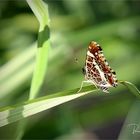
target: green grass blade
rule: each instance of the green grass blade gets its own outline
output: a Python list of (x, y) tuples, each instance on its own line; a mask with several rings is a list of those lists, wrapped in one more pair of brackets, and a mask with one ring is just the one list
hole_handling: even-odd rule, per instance
[(34, 13), (38, 20), (40, 25), (39, 30), (38, 41), (38, 45), (36, 59), (35, 69), (33, 75), (31, 86), (30, 95), (29, 94), (29, 99), (32, 99), (36, 97), (39, 90), (43, 82), (47, 67), (48, 59), (48, 55), (50, 47), (49, 38), (50, 33), (49, 28), (49, 24), (48, 9), (46, 4), (41, 0), (27, 0), (27, 2)]
[(130, 91), (132, 93), (138, 98), (140, 99), (140, 92), (135, 85), (127, 81), (120, 81), (118, 82), (126, 86)]
[(32, 60), (34, 56), (35, 52), (35, 48), (37, 45), (38, 44), (34, 43), (33, 44), (29, 46), (24, 50), (20, 53), (16, 55), (16, 56), (1, 67), (0, 68), (0, 90), (1, 88), (0, 100), (1, 100), (7, 96), (13, 96), (13, 94), (10, 94), (11, 92), (20, 87), (30, 78), (31, 78), (31, 74), (33, 71), (33, 69), (34, 61)]
[[(130, 140), (134, 139), (132, 140), (138, 140), (140, 137), (140, 128), (139, 130), (140, 126), (140, 101), (138, 100), (137, 102), (136, 100), (128, 114), (122, 129), (119, 136), (119, 140), (123, 140), (125, 139)], [(135, 95), (139, 100), (140, 98), (140, 92), (135, 85), (127, 81), (120, 81), (120, 83), (124, 85), (129, 89), (131, 93)]]
[(27, 64), (31, 59), (33, 59), (35, 52), (35, 47), (37, 46), (36, 42), (34, 43), (26, 48), (27, 49), (22, 50), (22, 52), (18, 54), (12, 59), (5, 64), (1, 67), (0, 68), (0, 75), (1, 73), (0, 79), (0, 83), (4, 83), (7, 79), (10, 79), (8, 78), (14, 75), (12, 74), (16, 71), (18, 72), (21, 67), (22, 67), (23, 70), (23, 65)]
[(124, 124), (118, 139), (121, 140), (139, 140), (140, 138), (140, 101), (135, 101), (135, 102), (132, 107), (130, 111), (129, 112)]
[[(80, 93), (77, 93), (78, 89), (71, 90), (69, 91), (61, 92), (51, 95), (46, 96), (39, 98), (28, 101), (18, 105), (12, 106), (5, 108), (0, 109), (0, 127), (4, 126), (13, 122), (15, 122), (22, 119), (38, 113), (42, 111), (46, 110), (59, 105), (61, 104), (77, 98), (91, 92), (92, 90), (97, 91), (97, 89), (92, 85), (90, 86), (83, 87), (83, 88)], [(93, 95), (97, 95), (96, 93)], [(103, 94), (102, 94), (100, 95), (105, 95)]]
[[(48, 25), (49, 25), (48, 19), (49, 21), (48, 13), (48, 9), (46, 4), (41, 0), (27, 0), (27, 2), (37, 18), (39, 22), (40, 26), (39, 25), (38, 43), (36, 58), (36, 60), (35, 67), (31, 84), (30, 92), (29, 96), (29, 100), (32, 99), (34, 99), (37, 95), (42, 84), (44, 79), (47, 67), (48, 59), (48, 55), (50, 47), (49, 38), (49, 34), (50, 34)], [(17, 140), (20, 140), (22, 137), (24, 130), (26, 126), (26, 122), (22, 121), (24, 122), (20, 121), (18, 127), (20, 128), (19, 131), (18, 133), (17, 131)]]

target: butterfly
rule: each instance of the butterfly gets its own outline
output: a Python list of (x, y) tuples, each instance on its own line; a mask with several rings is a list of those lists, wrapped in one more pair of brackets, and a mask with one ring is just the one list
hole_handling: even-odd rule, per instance
[(112, 69), (111, 68), (106, 60), (106, 58), (104, 56), (102, 49), (98, 43), (94, 41), (93, 41), (89, 44), (88, 48), (85, 61), (85, 65), (83, 69), (83, 73), (85, 77), (85, 81), (82, 81), (81, 87), (79, 91), (80, 91), (82, 87), (84, 82), (91, 83), (95, 85), (96, 87), (100, 89), (104, 92), (108, 93), (109, 91), (109, 87), (116, 87), (118, 85), (115, 71)]

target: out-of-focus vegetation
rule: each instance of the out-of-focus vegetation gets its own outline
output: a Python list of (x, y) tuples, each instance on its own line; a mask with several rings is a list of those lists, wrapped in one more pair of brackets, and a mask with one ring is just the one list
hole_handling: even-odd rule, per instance
[[(81, 82), (84, 77), (82, 74), (81, 69), (84, 64), (87, 47), (90, 41), (95, 40), (102, 46), (105, 55), (111, 66), (116, 72), (118, 80), (126, 80), (131, 82), (139, 88), (140, 76), (139, 67), (140, 69), (140, 59), (139, 50), (140, 42), (139, 38), (140, 34), (140, 9), (139, 11), (140, 1), (136, 0), (121, 0), (117, 1), (109, 0), (102, 1), (92, 0), (46, 0), (49, 10), (51, 38), (51, 49), (49, 55), (48, 69), (47, 70), (44, 82), (39, 92), (38, 96), (44, 96), (52, 93), (76, 88), (80, 87)], [(117, 139), (121, 130), (123, 124), (128, 112), (132, 123), (137, 124), (140, 113), (135, 111), (135, 109), (140, 107), (139, 103), (135, 103), (130, 113), (129, 111), (136, 98), (127, 90), (125, 86), (120, 85), (116, 88), (110, 89), (110, 94), (103, 96), (93, 96), (93, 93), (51, 109), (30, 117), (25, 129), (21, 130), (24, 132), (18, 132), (20, 126), (15, 123), (0, 128), (0, 138), (13, 138), (18, 137), (19, 133), (22, 133), (22, 139), (54, 139), (58, 140), (79, 139)], [(32, 12), (26, 1), (11, 1), (0, 1), (0, 58), (0, 106), (3, 107), (13, 105), (28, 100), (31, 81), (35, 60), (39, 24), (36, 18)], [(140, 133), (133, 134), (139, 139)], [(132, 128), (126, 133), (131, 135)], [(130, 122), (128, 118), (126, 126)], [(78, 63), (74, 60), (78, 58)], [(128, 134), (128, 138), (132, 138)]]

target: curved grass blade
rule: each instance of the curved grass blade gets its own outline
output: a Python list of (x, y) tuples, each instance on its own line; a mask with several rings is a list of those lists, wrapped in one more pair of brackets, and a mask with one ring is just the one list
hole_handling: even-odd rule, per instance
[[(0, 68), (0, 75), (1, 73), (0, 79), (0, 83), (4, 83), (8, 78), (9, 80), (9, 77), (13, 76), (13, 75), (16, 70), (16, 74), (18, 72), (21, 67), (22, 67), (23, 70), (23, 65), (27, 64), (31, 59), (33, 59), (35, 52), (36, 42), (34, 43), (26, 48), (27, 49), (22, 50), (22, 52), (18, 54), (12, 59), (2, 66)], [(32, 65), (31, 63), (30, 65)]]
[(123, 139), (130, 140), (139, 140), (140, 138), (140, 101), (138, 100), (139, 101), (135, 101), (131, 109), (128, 114), (122, 129), (118, 139), (121, 140), (125, 140)]
[(45, 3), (41, 0), (27, 0), (27, 2), (34, 13), (38, 20), (40, 25), (39, 27), (38, 44), (36, 59), (35, 69), (33, 75), (31, 86), (30, 92), (29, 99), (32, 99), (36, 97), (41, 86), (43, 82), (45, 75), (47, 67), (48, 59), (48, 55), (50, 47), (49, 36), (50, 36), (49, 25), (48, 7), (47, 7), (46, 3)]
[(1, 67), (0, 68), (0, 87), (1, 91), (0, 96), (0, 100), (4, 100), (2, 99), (13, 96), (13, 94), (9, 94), (12, 92), (10, 91), (16, 91), (14, 90), (18, 88), (25, 83), (26, 80), (30, 78), (33, 71), (33, 67), (34, 63), (33, 59), (35, 52), (36, 42), (34, 43), (20, 53), (18, 54), (12, 59)]
[(127, 81), (120, 81), (118, 82), (126, 86), (130, 91), (132, 93), (138, 98), (140, 99), (140, 92), (135, 85)]
[[(77, 93), (78, 89), (76, 89), (68, 91), (60, 92), (52, 95), (48, 95), (43, 97), (31, 100), (14, 106), (10, 106), (5, 108), (0, 109), (0, 127), (4, 126), (13, 122), (14, 122), (18, 121), (22, 119), (38, 113), (42, 111), (46, 110), (59, 105), (61, 104), (77, 98), (81, 96), (85, 95), (93, 91), (93, 90), (96, 91), (98, 90), (92, 85), (90, 86), (83, 87), (83, 88), (80, 93)], [(96, 93), (93, 95), (97, 95)], [(105, 94), (100, 94), (103, 95)]]
[[(50, 35), (49, 28), (49, 24), (48, 9), (47, 5), (41, 0), (27, 0), (27, 2), (34, 13), (39, 22), (40, 26), (39, 24), (38, 44), (36, 58), (35, 68), (33, 74), (32, 83), (31, 81), (31, 86), (30, 90), (29, 99), (30, 100), (35, 98), (39, 92), (39, 90), (44, 80), (45, 75), (47, 67), (48, 60), (48, 56), (50, 47), (49, 36)], [(17, 138), (20, 139), (22, 138), (23, 133), (26, 126), (26, 122), (19, 122), (19, 125), (20, 129), (18, 134), (17, 132)]]
[[(128, 114), (122, 129), (119, 136), (119, 140), (123, 140), (125, 139), (129, 140), (136, 139), (134, 140), (140, 139), (140, 116), (139, 118), (140, 114), (140, 101), (138, 100), (136, 100), (133, 105), (131, 109)], [(120, 81), (120, 83), (126, 86), (130, 91), (132, 93), (138, 98), (136, 99), (140, 99), (140, 92), (135, 85), (127, 81)]]

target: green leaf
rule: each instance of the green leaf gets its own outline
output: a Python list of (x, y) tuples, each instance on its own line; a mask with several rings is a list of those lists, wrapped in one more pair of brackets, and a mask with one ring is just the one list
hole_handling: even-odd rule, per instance
[(39, 27), (38, 44), (36, 59), (35, 69), (33, 75), (31, 86), (30, 92), (29, 99), (32, 99), (36, 97), (42, 84), (44, 80), (45, 75), (47, 67), (48, 60), (48, 56), (50, 48), (50, 44), (49, 39), (50, 38), (49, 23), (48, 8), (46, 4), (41, 0), (27, 0), (27, 2), (34, 13), (38, 20), (40, 25)]
[(128, 114), (122, 129), (120, 134), (119, 136), (119, 140), (139, 140), (140, 138), (140, 101), (135, 101), (131, 109)]
[[(78, 89), (76, 89), (68, 91), (61, 92), (51, 95), (46, 96), (28, 101), (21, 104), (0, 109), (0, 127), (22, 119), (38, 113), (42, 111), (46, 110), (59, 105), (61, 104), (77, 98), (79, 97), (87, 94), (94, 90), (95, 91), (97, 91), (95, 87), (92, 85), (90, 86), (83, 87), (80, 93), (77, 93)], [(97, 95), (96, 93), (93, 95)], [(103, 95), (105, 94), (100, 94)]]
[[(36, 60), (35, 67), (31, 84), (30, 92), (29, 96), (29, 100), (35, 98), (39, 92), (39, 90), (44, 80), (45, 75), (47, 67), (48, 60), (48, 56), (50, 47), (49, 36), (50, 36), (49, 25), (48, 9), (46, 4), (41, 0), (27, 0), (27, 2), (37, 18), (39, 22), (40, 26), (39, 26), (38, 43), (36, 58)], [(18, 136), (17, 134), (17, 139), (21, 139), (24, 129), (24, 128), (26, 125), (26, 123), (25, 122), (21, 122), (20, 121), (19, 126), (21, 125), (19, 132)], [(23, 128), (21, 124), (25, 124), (23, 126)]]
[(140, 99), (140, 92), (135, 85), (127, 81), (120, 81), (118, 82), (126, 86), (130, 91), (130, 92)]
[(0, 80), (0, 87), (1, 91), (0, 96), (0, 100), (3, 100), (4, 96), (5, 97), (13, 96), (13, 94), (8, 94), (12, 92), (10, 91), (16, 91), (14, 90), (18, 88), (26, 82), (24, 81), (28, 82), (27, 81), (31, 76), (32, 71), (33, 73), (33, 67), (34, 61), (32, 60), (34, 56), (35, 52), (36, 43), (31, 44), (33, 45), (28, 46), (28, 48), (24, 50), (20, 53), (15, 56), (14, 58), (9, 61), (4, 65), (0, 68), (0, 75), (1, 73)]
[(125, 139), (130, 140), (134, 139), (132, 140), (136, 140), (140, 139), (140, 128), (139, 130), (140, 126), (140, 101), (138, 100), (137, 99), (140, 99), (140, 92), (135, 85), (127, 81), (120, 81), (120, 83), (124, 85), (129, 89), (131, 93), (135, 95), (137, 98), (132, 107), (128, 114), (122, 129), (119, 136), (119, 140), (123, 140)]

